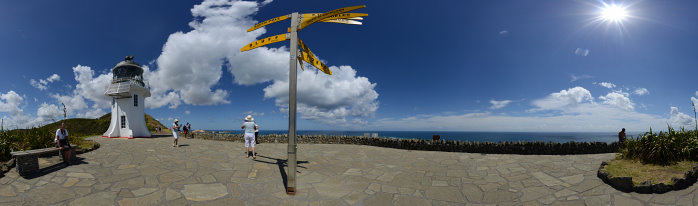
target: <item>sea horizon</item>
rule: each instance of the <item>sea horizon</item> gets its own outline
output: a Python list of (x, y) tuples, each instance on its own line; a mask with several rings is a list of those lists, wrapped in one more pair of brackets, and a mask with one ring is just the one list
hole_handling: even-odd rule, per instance
[[(531, 142), (539, 141), (548, 142), (568, 142), (572, 141), (579, 142), (603, 142), (610, 143), (618, 140), (618, 132), (501, 132), (479, 131), (374, 131), (354, 131), (332, 130), (297, 130), (297, 135), (317, 135), (340, 136), (363, 136), (367, 135), (371, 137), (376, 133), (378, 137), (387, 138), (418, 139), (431, 140), (433, 135), (439, 135), (441, 140), (451, 140), (477, 142), (514, 142), (518, 141)], [(260, 135), (277, 134), (286, 134), (289, 130), (260, 130)], [(242, 134), (243, 130), (204, 130), (230, 134)], [(626, 132), (629, 137), (635, 137), (645, 132)]]

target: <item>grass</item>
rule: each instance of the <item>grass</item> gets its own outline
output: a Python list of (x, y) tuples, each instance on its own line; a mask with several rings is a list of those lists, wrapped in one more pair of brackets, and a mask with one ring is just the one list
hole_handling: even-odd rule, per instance
[(685, 160), (674, 163), (676, 164), (668, 165), (644, 164), (638, 160), (622, 159), (618, 158), (613, 160), (606, 166), (606, 170), (613, 176), (628, 176), (632, 177), (633, 184), (637, 185), (642, 182), (648, 180), (653, 184), (663, 183), (667, 185), (673, 185), (672, 178), (674, 177), (679, 178), (683, 178), (685, 172), (690, 170), (697, 162), (695, 161)]
[[(109, 127), (111, 115), (109, 113), (97, 119), (74, 118), (59, 121), (39, 127), (24, 129), (5, 130), (5, 128), (0, 128), (0, 161), (6, 161), (12, 158), (10, 154), (13, 151), (18, 151), (38, 149), (42, 148), (53, 147), (54, 145), (53, 141), (56, 130), (60, 127), (61, 122), (65, 121), (69, 134), (69, 143), (78, 145), (81, 148), (92, 148), (95, 143), (84, 139), (88, 137), (98, 135), (102, 135)], [(160, 122), (145, 113), (146, 123), (149, 129), (153, 130), (157, 126), (165, 128)], [(169, 130), (162, 130), (166, 132)]]

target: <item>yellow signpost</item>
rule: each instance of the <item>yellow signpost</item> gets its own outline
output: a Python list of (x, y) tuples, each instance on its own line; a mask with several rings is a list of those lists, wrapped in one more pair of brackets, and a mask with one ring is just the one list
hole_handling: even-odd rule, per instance
[(247, 32), (250, 32), (265, 26), (270, 24), (285, 20), (289, 18), (291, 16), (289, 15), (283, 15), (285, 16), (281, 16), (264, 21), (255, 25), (247, 30)]
[[(345, 13), (347, 12), (367, 7), (364, 5), (363, 5), (342, 8), (323, 13), (316, 13), (300, 14), (297, 12), (287, 15), (281, 16), (261, 22), (248, 29), (247, 32), (250, 32), (270, 24), (289, 19), (291, 20), (291, 26), (287, 34), (282, 34), (269, 37), (255, 41), (246, 45), (239, 50), (242, 52), (250, 50), (266, 45), (287, 40), (290, 40), (289, 94), (289, 136), (287, 152), (288, 152), (288, 170), (286, 182), (286, 193), (292, 195), (296, 193), (296, 176), (297, 168), (296, 153), (297, 149), (296, 144), (296, 108), (297, 74), (297, 65), (300, 64), (303, 70), (303, 61), (307, 62), (328, 75), (332, 75), (331, 71), (323, 62), (319, 61), (308, 47), (298, 37), (298, 31), (314, 23), (319, 22), (337, 23), (346, 24), (361, 25), (361, 22), (358, 21), (369, 15), (361, 13)], [(302, 49), (297, 49), (299, 44)]]
[(291, 34), (287, 33), (286, 34), (282, 34), (269, 37), (253, 42), (240, 49), (241, 53), (242, 52), (254, 49), (265, 45), (283, 41), (288, 40), (290, 39), (290, 35)]
[(359, 6), (355, 6), (342, 8), (330, 11), (314, 17), (306, 21), (302, 22), (299, 29), (302, 29), (312, 24), (317, 22), (334, 15), (343, 13), (363, 8), (367, 7), (365, 5), (361, 5)]

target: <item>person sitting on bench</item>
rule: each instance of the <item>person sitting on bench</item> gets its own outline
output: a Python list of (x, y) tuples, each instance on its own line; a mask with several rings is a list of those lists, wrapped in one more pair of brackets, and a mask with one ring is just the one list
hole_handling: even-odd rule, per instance
[(64, 159), (69, 166), (72, 162), (70, 158), (71, 156), (71, 147), (68, 141), (68, 132), (66, 128), (66, 124), (62, 122), (61, 127), (61, 128), (56, 131), (56, 136), (54, 140), (54, 143), (55, 141), (57, 147), (61, 149), (63, 151)]

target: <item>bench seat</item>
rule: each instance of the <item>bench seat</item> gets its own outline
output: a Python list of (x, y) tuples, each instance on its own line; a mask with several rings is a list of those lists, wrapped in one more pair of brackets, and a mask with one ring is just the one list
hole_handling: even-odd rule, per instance
[[(51, 148), (46, 148), (31, 150), (11, 152), (11, 154), (15, 159), (17, 172), (22, 176), (23, 176), (39, 171), (38, 158), (41, 154), (50, 152), (54, 152), (59, 151), (59, 155), (61, 159), (64, 159), (64, 156), (59, 148), (53, 147), (49, 147)], [(75, 147), (78, 145), (71, 145), (71, 160), (75, 160), (76, 156), (75, 151)]]

